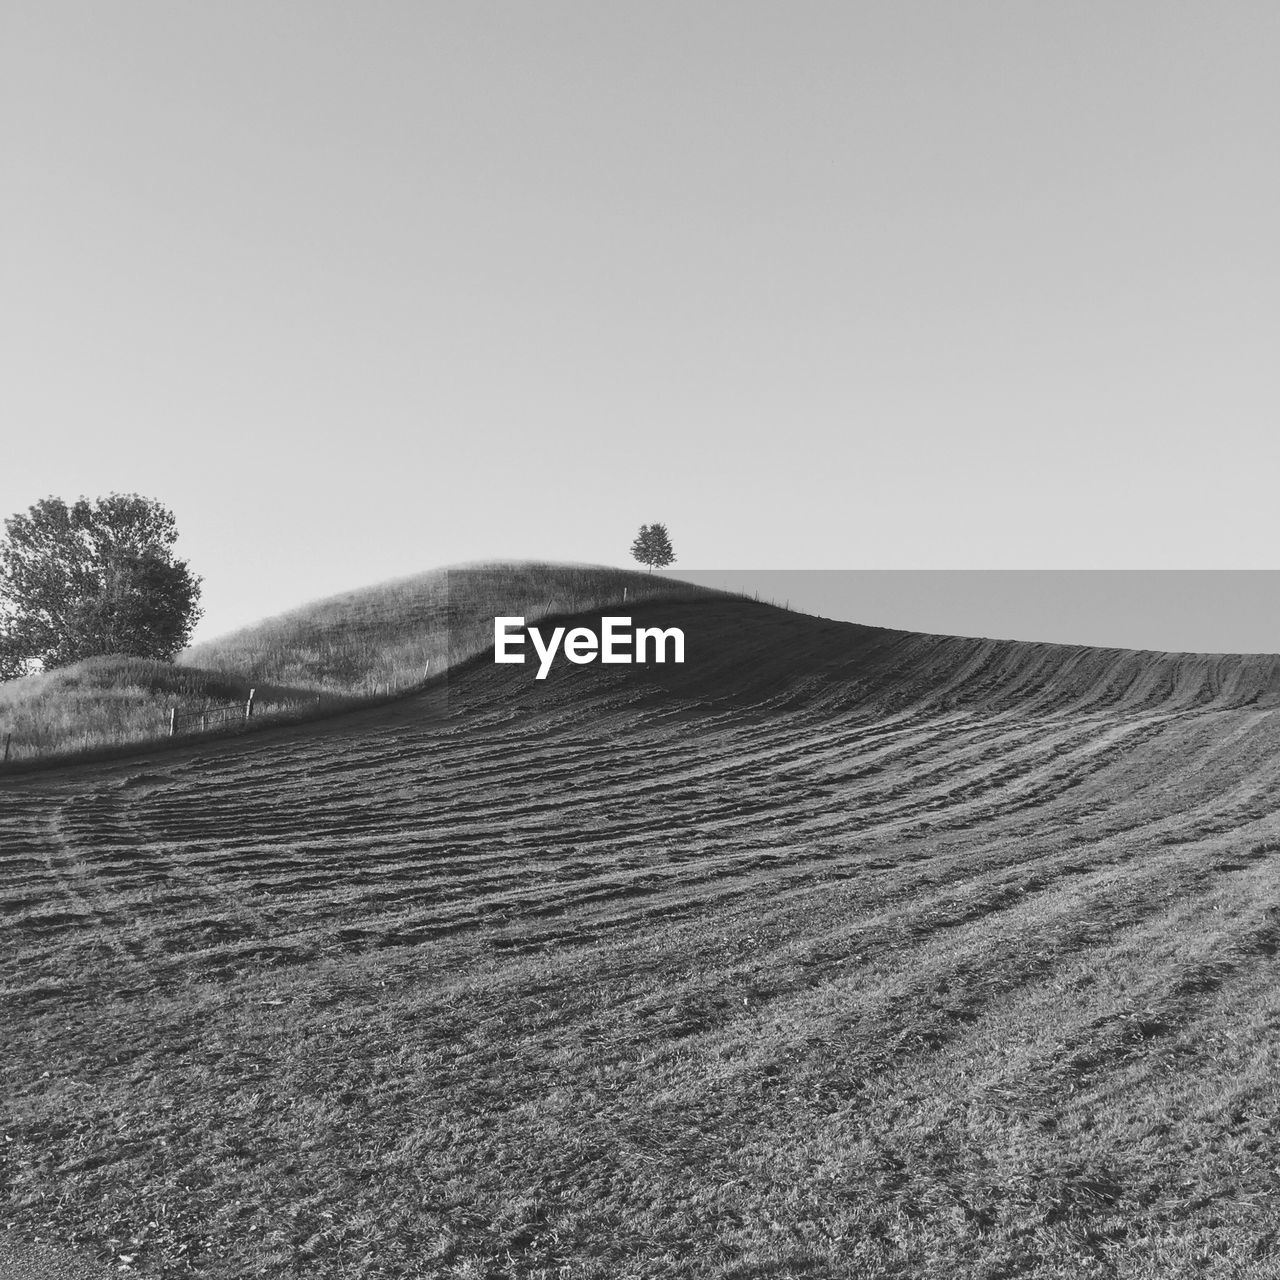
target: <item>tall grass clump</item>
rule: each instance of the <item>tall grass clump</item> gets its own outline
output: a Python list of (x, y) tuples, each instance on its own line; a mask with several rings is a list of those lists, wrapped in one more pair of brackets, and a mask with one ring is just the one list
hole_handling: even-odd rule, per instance
[[(146, 742), (167, 735), (171, 709), (187, 714), (245, 705), (251, 684), (233, 675), (135, 657), (93, 657), (68, 666), (0, 683), (0, 745), (8, 738), (10, 762)], [(265, 685), (255, 691), (255, 712), (268, 715), (315, 701), (310, 691)]]

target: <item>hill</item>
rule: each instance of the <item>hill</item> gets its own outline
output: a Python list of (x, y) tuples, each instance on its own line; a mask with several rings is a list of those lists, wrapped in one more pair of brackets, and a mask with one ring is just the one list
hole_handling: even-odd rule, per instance
[(318, 722), (111, 763), (0, 781), (3, 936), (4, 1220), (160, 1276), (720, 1277), (1267, 1277), (1280, 1263), (1273, 1215), (1279, 1162), (1280, 742), (1276, 658), (1143, 653), (927, 636), (828, 622), (739, 599), (642, 603), (636, 622), (685, 629), (685, 665), (555, 665), (547, 678), (475, 657), (423, 693)]
[[(0, 683), (0, 741), (7, 740), (13, 762), (93, 752), (152, 741), (168, 733), (170, 713), (175, 708), (189, 716), (225, 707), (245, 707), (252, 685), (250, 681), (233, 673), (145, 659), (119, 656), (88, 659), (54, 670)], [(316, 707), (315, 690), (262, 683), (254, 690), (257, 715), (267, 717)]]
[(510, 608), (532, 620), (553, 614), (629, 600), (708, 597), (718, 593), (673, 579), (606, 567), (513, 562), (441, 569), (320, 600), (186, 650), (175, 664), (120, 657), (95, 658), (54, 671), (0, 684), (0, 743), (8, 742), (8, 758), (15, 763), (102, 754), (168, 737), (171, 711), (179, 713), (178, 730), (201, 731), (202, 718), (225, 732), (253, 728), (234, 717), (254, 689), (257, 722), (325, 716), (358, 700), (404, 693), (492, 643), (493, 615)]
[(723, 594), (670, 578), (608, 567), (530, 562), (502, 562), (441, 569), (320, 600), (189, 650), (183, 660), (259, 680), (295, 684), (336, 693), (352, 694), (411, 687), (430, 675), (492, 646), (494, 614), (512, 613), (534, 620), (630, 600), (695, 598)]

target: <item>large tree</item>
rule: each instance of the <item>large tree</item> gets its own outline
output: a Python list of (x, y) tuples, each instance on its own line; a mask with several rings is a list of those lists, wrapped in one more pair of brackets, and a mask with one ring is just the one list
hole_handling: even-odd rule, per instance
[(22, 673), (37, 664), (47, 669), (105, 653), (169, 659), (185, 646), (199, 616), (200, 581), (172, 551), (178, 534), (173, 514), (158, 502), (132, 494), (115, 494), (92, 500), (82, 498), (70, 506), (59, 498), (47, 498), (5, 521), (6, 536), (0, 543), (0, 679)]
[(665, 567), (674, 561), (675, 557), (665, 525), (660, 523), (641, 525), (638, 535), (631, 546), (631, 553), (636, 560), (652, 569)]

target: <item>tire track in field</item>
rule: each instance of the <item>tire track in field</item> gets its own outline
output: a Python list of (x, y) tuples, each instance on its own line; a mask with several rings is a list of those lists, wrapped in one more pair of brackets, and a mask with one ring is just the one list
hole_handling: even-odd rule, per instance
[(72, 795), (50, 805), (43, 818), (43, 838), (39, 844), (48, 876), (82, 921), (92, 923), (92, 933), (86, 941), (95, 949), (106, 950), (124, 969), (137, 972), (143, 967), (137, 953), (142, 945), (127, 917), (120, 909), (120, 896), (107, 890), (86, 857), (84, 843), (74, 820), (79, 809), (92, 802), (90, 793)]
[(47, 886), (47, 873), (41, 835), (44, 806), (18, 797), (7, 798), (7, 802), (0, 810), (0, 911), (6, 920), (29, 911), (38, 905), (44, 896), (43, 888)]
[[(70, 909), (69, 915), (35, 915), (16, 923), (27, 947), (47, 947), (70, 930), (77, 946), (109, 953), (117, 973), (126, 970), (135, 977), (144, 969), (154, 976), (172, 971), (184, 952), (206, 949), (227, 933), (271, 939), (272, 923), (210, 877), (186, 865), (179, 848), (168, 848), (149, 838), (130, 803), (127, 788), (99, 787), (85, 792), (46, 797), (29, 837), (32, 850), (38, 854), (40, 879), (29, 886), (28, 899), (48, 899), (40, 884), (52, 884)], [(229, 918), (237, 926), (228, 932), (223, 925)]]
[(195, 858), (184, 848), (180, 829), (176, 840), (160, 840), (151, 828), (149, 809), (156, 796), (163, 796), (169, 784), (163, 779), (148, 780), (142, 788), (137, 787), (138, 779), (129, 779), (109, 792), (101, 793), (115, 825), (124, 836), (133, 858), (144, 858), (163, 869), (167, 892), (160, 911), (166, 922), (157, 928), (161, 947), (179, 958), (190, 952), (215, 949), (220, 942), (250, 939), (272, 940), (276, 933), (273, 921), (265, 912), (250, 905), (243, 895), (231, 891), (217, 876), (201, 869)]

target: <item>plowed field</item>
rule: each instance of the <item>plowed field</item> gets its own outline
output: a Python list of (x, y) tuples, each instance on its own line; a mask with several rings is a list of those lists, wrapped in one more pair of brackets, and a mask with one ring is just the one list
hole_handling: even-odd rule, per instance
[(1280, 1264), (1280, 662), (1272, 658), (1150, 654), (917, 636), (821, 621), (744, 601), (638, 609), (637, 620), (686, 627), (689, 662), (665, 669), (557, 665), (544, 683), (526, 668), (475, 664), (423, 696), (331, 721), (103, 765), (0, 779), (3, 1219), (16, 1233), (79, 1243), (116, 1267), (156, 1276), (458, 1277), (1275, 1276)]

